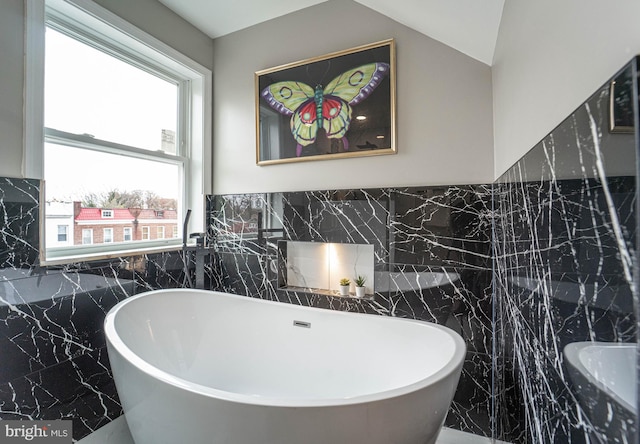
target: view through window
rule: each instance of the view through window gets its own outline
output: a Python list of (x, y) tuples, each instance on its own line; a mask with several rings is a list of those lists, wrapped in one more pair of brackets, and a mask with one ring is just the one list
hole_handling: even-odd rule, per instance
[(147, 245), (177, 236), (180, 211), (184, 194), (185, 158), (179, 143), (180, 101), (180, 80), (171, 78), (156, 67), (142, 66), (128, 54), (118, 53), (85, 36), (79, 37), (55, 25), (46, 27), (45, 90), (45, 131), (44, 170), (46, 194), (45, 220), (47, 257), (83, 254), (85, 249), (102, 245), (106, 248), (135, 248), (135, 243)]

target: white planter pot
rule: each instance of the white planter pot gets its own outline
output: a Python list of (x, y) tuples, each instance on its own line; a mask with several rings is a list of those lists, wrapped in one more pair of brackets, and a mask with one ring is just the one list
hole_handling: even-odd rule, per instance
[(355, 287), (356, 295), (356, 297), (361, 298), (365, 296), (365, 287)]
[(341, 285), (340, 288), (340, 295), (345, 296), (349, 296), (350, 285)]

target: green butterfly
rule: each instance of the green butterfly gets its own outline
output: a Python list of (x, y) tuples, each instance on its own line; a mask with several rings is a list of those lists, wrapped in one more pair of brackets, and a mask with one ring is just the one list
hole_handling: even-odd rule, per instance
[(291, 116), (290, 126), (292, 134), (297, 143), (296, 153), (297, 157), (301, 156), (303, 147), (313, 143), (316, 139), (318, 129), (323, 128), (328, 138), (342, 139), (344, 150), (348, 150), (348, 141), (345, 135), (349, 128), (352, 115), (352, 105), (356, 105), (368, 97), (389, 72), (389, 63), (377, 62), (360, 66), (347, 71), (334, 78), (324, 89), (320, 84), (315, 89), (304, 83), (296, 81), (284, 81), (275, 83), (263, 89), (261, 95), (271, 107), (283, 115)]

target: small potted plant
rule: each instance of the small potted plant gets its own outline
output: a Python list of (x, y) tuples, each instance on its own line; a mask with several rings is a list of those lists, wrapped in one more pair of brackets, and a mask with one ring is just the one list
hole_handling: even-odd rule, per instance
[(344, 296), (348, 296), (351, 282), (348, 278), (343, 278), (341, 279), (340, 280), (340, 295)]
[(361, 298), (365, 296), (365, 287), (366, 277), (362, 276), (363, 275), (358, 275), (354, 280), (356, 293), (356, 297)]

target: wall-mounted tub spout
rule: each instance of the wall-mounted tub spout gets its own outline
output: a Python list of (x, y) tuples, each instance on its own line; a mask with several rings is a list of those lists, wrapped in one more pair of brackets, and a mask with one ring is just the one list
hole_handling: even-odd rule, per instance
[[(192, 233), (188, 236), (188, 226), (192, 210), (188, 208), (183, 225), (183, 243), (182, 250), (185, 279), (182, 285), (192, 288), (204, 289), (204, 265), (205, 257), (211, 254), (211, 250), (206, 244), (206, 233)], [(189, 271), (190, 260), (189, 251), (195, 251), (195, 287)], [(195, 239), (195, 245), (188, 245), (187, 239)]]
[(183, 244), (183, 248), (186, 248), (187, 244), (187, 242), (188, 224), (191, 216), (191, 209), (188, 209), (186, 213), (185, 218), (183, 224), (183, 230), (182, 234)]
[(205, 244), (206, 237), (204, 233), (192, 233), (190, 237), (196, 239), (195, 251), (196, 255), (195, 262), (195, 271), (196, 279), (195, 288), (200, 289), (204, 289), (204, 269), (205, 257), (211, 254), (210, 248)]

